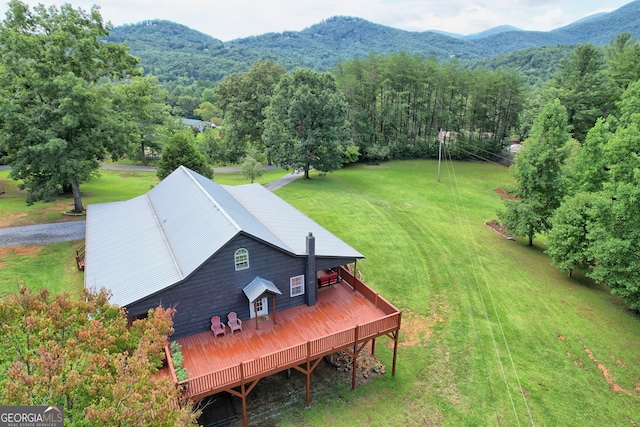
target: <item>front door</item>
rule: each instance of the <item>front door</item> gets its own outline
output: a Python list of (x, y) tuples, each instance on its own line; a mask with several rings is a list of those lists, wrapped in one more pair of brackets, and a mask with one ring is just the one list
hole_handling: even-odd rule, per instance
[[(257, 316), (263, 316), (268, 314), (268, 301), (267, 296), (263, 298), (255, 301), (255, 305), (257, 309)], [(250, 302), (250, 315), (251, 319), (256, 317), (256, 312), (254, 309), (254, 304)]]

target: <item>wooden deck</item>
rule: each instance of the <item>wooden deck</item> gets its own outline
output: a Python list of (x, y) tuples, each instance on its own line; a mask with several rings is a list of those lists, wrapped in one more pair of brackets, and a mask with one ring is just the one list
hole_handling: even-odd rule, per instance
[(400, 312), (370, 288), (343, 269), (341, 273), (342, 281), (334, 285), (318, 289), (318, 302), (312, 307), (304, 305), (277, 312), (274, 320), (274, 313), (269, 313), (268, 319), (261, 319), (256, 327), (255, 319), (243, 319), (243, 330), (232, 335), (228, 329), (226, 335), (215, 338), (210, 331), (178, 339), (190, 379), (179, 383), (187, 399), (198, 399), (222, 391), (232, 391), (233, 387), (242, 386), (271, 374), (306, 363), (309, 370), (310, 362), (328, 354), (365, 343), (376, 336), (397, 334), (400, 327)]

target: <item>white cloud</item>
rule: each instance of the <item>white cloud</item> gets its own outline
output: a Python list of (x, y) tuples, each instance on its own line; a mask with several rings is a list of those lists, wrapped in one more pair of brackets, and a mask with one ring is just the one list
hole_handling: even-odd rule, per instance
[(568, 22), (568, 18), (562, 9), (556, 8), (547, 11), (542, 15), (538, 15), (533, 17), (533, 21), (537, 24), (535, 26), (543, 30), (549, 30), (563, 25)]

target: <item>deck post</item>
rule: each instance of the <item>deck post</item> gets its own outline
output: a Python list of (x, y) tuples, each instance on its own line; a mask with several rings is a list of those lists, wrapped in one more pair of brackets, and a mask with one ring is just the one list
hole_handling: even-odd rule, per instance
[(394, 350), (393, 357), (392, 372), (392, 376), (395, 376), (396, 366), (396, 361), (398, 344), (400, 325), (401, 327), (401, 312), (399, 312), (398, 315), (398, 327), (394, 334), (393, 333), (394, 339)]
[(274, 325), (277, 324), (277, 318), (276, 301), (276, 297), (274, 293), (272, 296), (273, 309), (274, 313), (273, 312), (274, 318)]
[(371, 349), (371, 355), (374, 356), (375, 354), (375, 336), (372, 340)]
[(359, 352), (357, 351), (358, 335), (359, 328), (357, 325), (355, 328), (355, 336), (354, 345), (353, 356), (352, 377), (352, 390), (355, 390), (356, 386), (357, 361), (357, 357)]
[(243, 412), (243, 419), (244, 425), (245, 427), (249, 427), (247, 412), (246, 401), (245, 385), (244, 378), (244, 373), (243, 364), (241, 361), (240, 366), (241, 389), (242, 408)]
[(306, 406), (308, 409), (311, 405), (310, 404), (310, 383), (311, 379), (310, 378), (311, 372), (310, 361), (311, 347), (311, 343), (309, 340), (307, 343), (307, 352), (306, 375)]
[(256, 323), (256, 330), (260, 329), (259, 328), (259, 324), (258, 319), (259, 318), (257, 308), (257, 300), (256, 300), (253, 302), (254, 306), (254, 312)]
[(358, 259), (354, 260), (354, 271), (353, 276), (354, 278), (353, 291), (356, 291), (357, 277), (357, 260)]

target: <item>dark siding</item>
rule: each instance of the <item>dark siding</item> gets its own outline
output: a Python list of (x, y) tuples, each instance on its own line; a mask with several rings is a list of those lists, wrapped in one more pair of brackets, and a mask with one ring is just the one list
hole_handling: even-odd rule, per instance
[[(191, 276), (183, 282), (163, 291), (156, 295), (137, 302), (127, 307), (130, 316), (135, 316), (159, 305), (176, 308), (173, 339), (208, 330), (210, 326), (210, 318), (216, 314), (226, 323), (228, 313), (234, 310), (242, 321), (250, 318), (249, 303), (242, 289), (257, 276), (272, 281), (282, 293), (276, 301), (278, 311), (305, 303), (305, 295), (290, 298), (289, 278), (305, 274), (306, 257), (296, 257), (283, 252), (245, 235), (241, 234), (235, 238)], [(242, 247), (249, 251), (249, 268), (241, 271), (235, 271), (234, 252)], [(269, 313), (273, 312), (272, 299), (268, 297)]]

